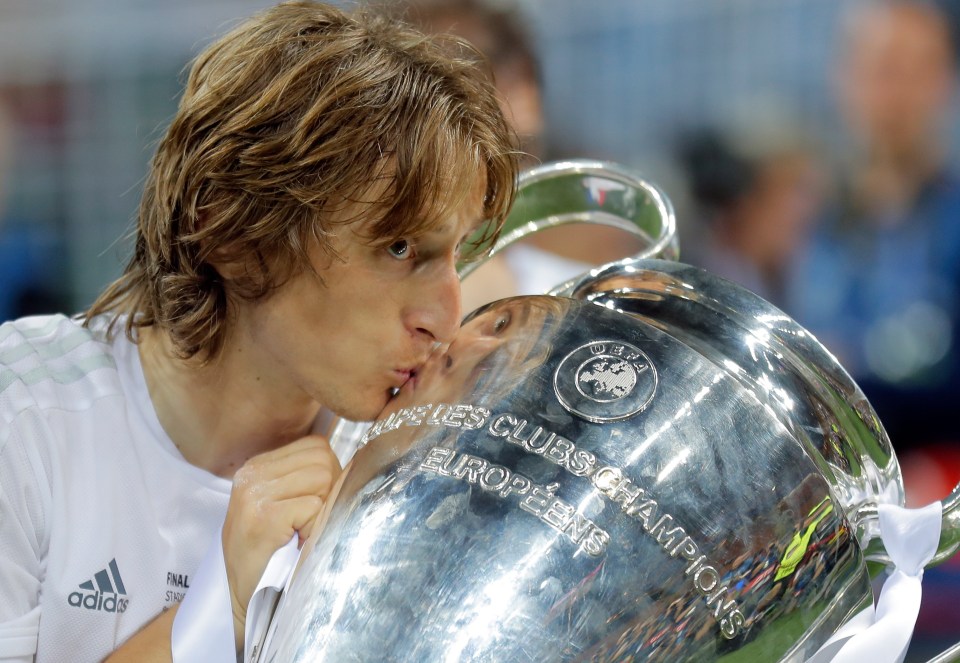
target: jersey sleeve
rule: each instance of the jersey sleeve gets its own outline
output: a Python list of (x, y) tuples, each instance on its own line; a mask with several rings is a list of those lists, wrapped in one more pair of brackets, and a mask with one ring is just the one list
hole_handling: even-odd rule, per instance
[(0, 661), (33, 661), (37, 648), (41, 608), (39, 597), (47, 541), (46, 520), (50, 502), (49, 487), (43, 461), (36, 445), (26, 440), (27, 434), (16, 420), (0, 426), (0, 598)]

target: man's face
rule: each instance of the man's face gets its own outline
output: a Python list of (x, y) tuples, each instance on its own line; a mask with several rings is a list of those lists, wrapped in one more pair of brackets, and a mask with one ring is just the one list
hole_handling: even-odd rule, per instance
[(403, 385), (422, 365), (435, 343), (451, 341), (460, 321), (460, 284), (455, 270), (460, 246), (481, 220), (483, 190), (481, 186), (433, 230), (420, 237), (399, 241), (386, 248), (373, 247), (360, 234), (364, 220), (339, 228), (331, 243), (342, 260), (327, 257), (317, 248), (311, 256), (317, 275), (308, 272), (295, 276), (262, 301), (239, 304), (236, 328), (255, 370), (289, 398), (317, 402), (340, 416), (357, 421), (372, 420), (387, 403), (393, 390)]

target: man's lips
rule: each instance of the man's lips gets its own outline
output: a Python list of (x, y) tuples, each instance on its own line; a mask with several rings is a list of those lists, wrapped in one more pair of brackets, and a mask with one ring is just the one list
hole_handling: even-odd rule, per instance
[(402, 388), (406, 387), (410, 390), (414, 389), (417, 383), (418, 376), (428, 370), (433, 363), (437, 361), (437, 357), (443, 355), (445, 347), (436, 343), (429, 354), (417, 363), (393, 370), (392, 372), (394, 379), (394, 393), (398, 393)]
[(395, 389), (399, 390), (409, 383), (415, 383), (416, 377), (418, 370), (417, 368), (408, 368), (406, 369), (395, 369), (393, 372), (395, 380)]

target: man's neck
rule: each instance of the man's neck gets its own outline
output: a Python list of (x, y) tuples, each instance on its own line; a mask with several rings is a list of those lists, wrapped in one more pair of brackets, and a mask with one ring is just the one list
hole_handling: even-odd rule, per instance
[(216, 475), (229, 478), (252, 456), (281, 446), (310, 433), (321, 407), (305, 395), (288, 388), (285, 393), (252, 366), (240, 348), (229, 344), (216, 359), (205, 364), (197, 359), (184, 360), (176, 357), (165, 334), (155, 328), (140, 329), (139, 353), (149, 394), (161, 425), (187, 461)]

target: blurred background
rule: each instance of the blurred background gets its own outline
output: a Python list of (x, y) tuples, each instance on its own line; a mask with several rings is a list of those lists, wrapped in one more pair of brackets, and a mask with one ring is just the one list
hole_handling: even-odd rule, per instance
[[(894, 440), (913, 506), (942, 498), (960, 477), (960, 427), (952, 417), (960, 385), (960, 119), (956, 106), (960, 0), (885, 2), (878, 0), (529, 0), (505, 1), (413, 0), (378, 3), (431, 30), (460, 32), (489, 54), (508, 110), (531, 155), (529, 162), (567, 157), (603, 158), (631, 166), (665, 189), (677, 207), (682, 259), (740, 283), (779, 306), (818, 336), (861, 384)], [(0, 320), (49, 311), (79, 312), (123, 269), (142, 182), (154, 142), (172, 117), (190, 58), (235, 22), (272, 2), (249, 0), (0, 0)], [(960, 639), (960, 564), (956, 559), (926, 574), (921, 622), (908, 660), (919, 660)], [(580, 241), (540, 246), (537, 260), (569, 267), (604, 260), (617, 249), (596, 232)]]

